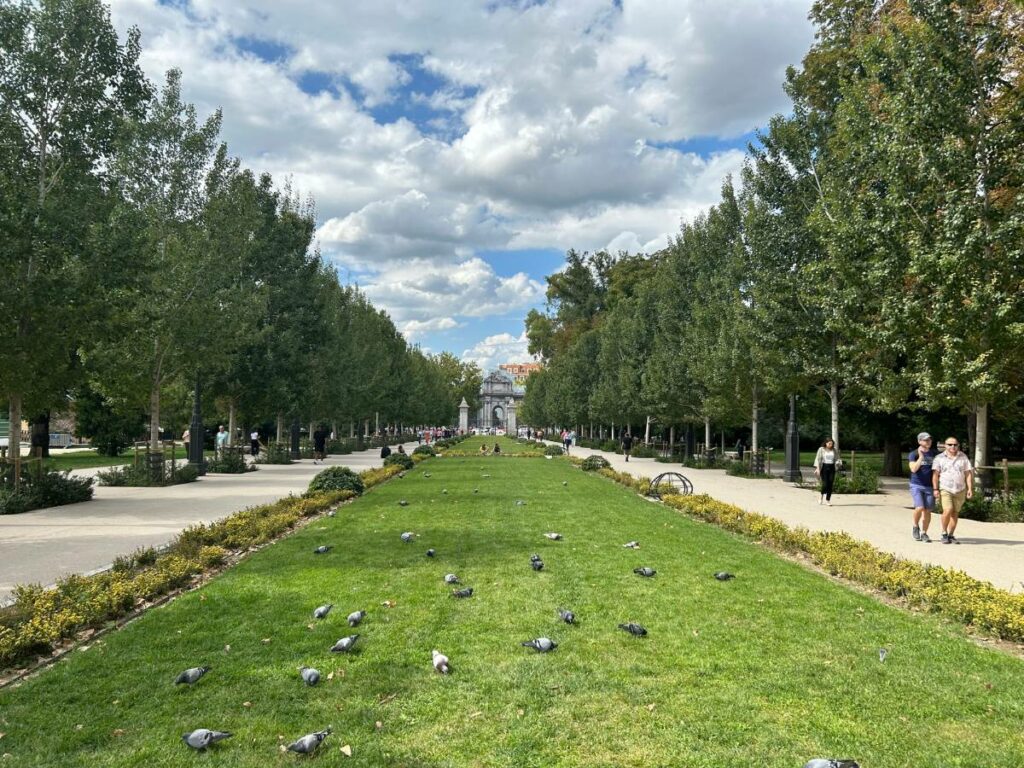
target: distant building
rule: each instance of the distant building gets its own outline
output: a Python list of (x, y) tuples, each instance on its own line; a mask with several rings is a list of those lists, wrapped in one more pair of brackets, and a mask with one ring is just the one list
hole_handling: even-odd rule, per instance
[(524, 384), (531, 373), (541, 370), (544, 366), (540, 363), (533, 362), (531, 363), (520, 363), (500, 364), (499, 368), (509, 374), (513, 379), (516, 384)]
[(483, 380), (480, 391), (480, 404), (475, 423), (470, 425), (483, 429), (497, 428), (504, 429), (509, 426), (508, 415), (508, 408), (510, 404), (520, 405), (525, 394), (524, 389), (514, 383), (512, 377), (503, 371), (493, 371)]

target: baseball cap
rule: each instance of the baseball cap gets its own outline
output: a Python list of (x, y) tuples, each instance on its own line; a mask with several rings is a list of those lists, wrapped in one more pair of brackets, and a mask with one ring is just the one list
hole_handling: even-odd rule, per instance
[(926, 432), (920, 432), (917, 437), (918, 442), (925, 440), (931, 440), (931, 435)]

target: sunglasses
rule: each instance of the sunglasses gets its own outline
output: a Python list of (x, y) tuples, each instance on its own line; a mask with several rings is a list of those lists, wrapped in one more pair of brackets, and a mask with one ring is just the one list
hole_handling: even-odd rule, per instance
[(959, 444), (957, 443), (946, 443), (945, 446), (948, 447), (958, 447)]

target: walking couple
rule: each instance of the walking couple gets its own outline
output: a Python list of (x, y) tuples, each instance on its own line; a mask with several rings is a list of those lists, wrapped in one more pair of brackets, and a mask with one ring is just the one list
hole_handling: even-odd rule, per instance
[(940, 453), (932, 447), (932, 438), (929, 433), (923, 432), (917, 435), (918, 448), (908, 455), (910, 474), (910, 490), (914, 507), (912, 535), (915, 540), (927, 543), (931, 541), (927, 531), (938, 494), (941, 504), (942, 544), (960, 544), (954, 535), (960, 512), (966, 500), (973, 496), (973, 468), (967, 457), (959, 451), (959, 440), (954, 437), (947, 438), (944, 444), (946, 450)]

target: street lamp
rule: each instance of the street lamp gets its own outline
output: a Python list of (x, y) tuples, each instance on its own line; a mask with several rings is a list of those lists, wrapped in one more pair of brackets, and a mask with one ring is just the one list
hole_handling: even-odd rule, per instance
[(796, 395), (790, 395), (790, 413), (785, 442), (785, 468), (782, 479), (787, 482), (802, 483), (802, 474), (800, 468), (799, 437), (795, 411), (796, 401)]
[(190, 428), (190, 439), (187, 447), (189, 464), (195, 468), (198, 475), (202, 476), (206, 474), (206, 467), (203, 455), (204, 435), (201, 408), (201, 393), (200, 374), (197, 369), (195, 382), (193, 412)]

